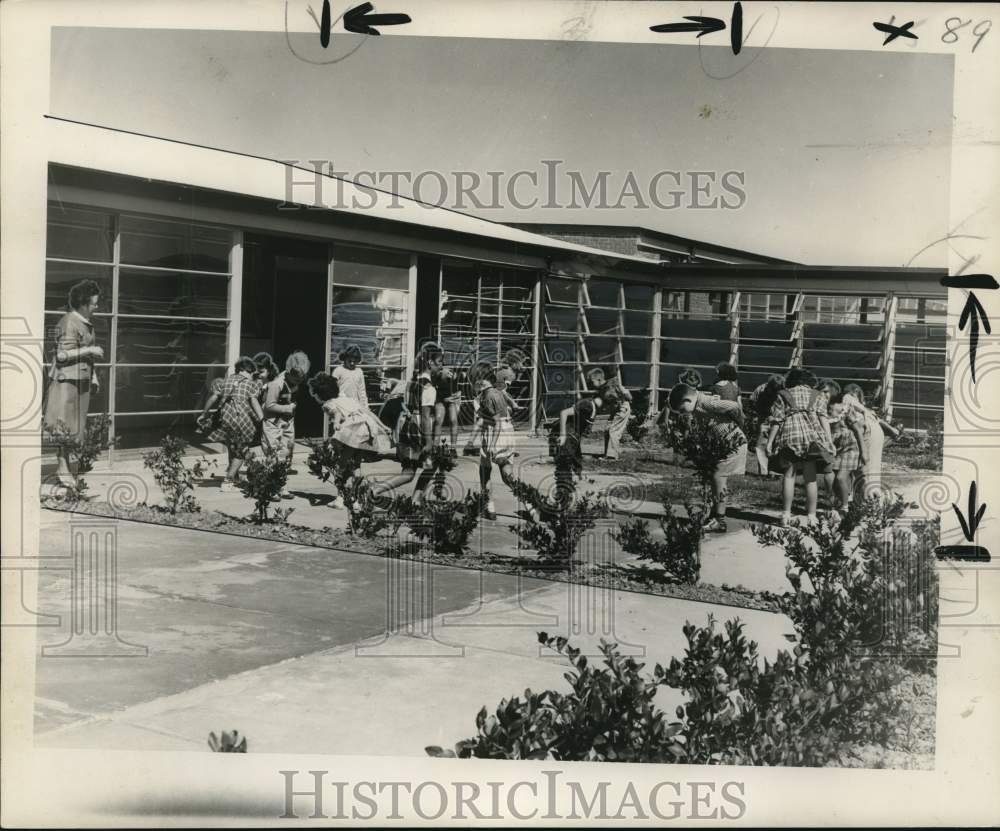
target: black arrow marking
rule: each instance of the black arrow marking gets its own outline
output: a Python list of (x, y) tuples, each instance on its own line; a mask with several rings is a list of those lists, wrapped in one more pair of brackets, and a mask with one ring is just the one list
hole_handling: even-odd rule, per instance
[(994, 290), (1000, 288), (1000, 284), (991, 275), (985, 274), (973, 274), (971, 275), (965, 275), (945, 276), (940, 279), (940, 284), (945, 287), (956, 288), (975, 289)]
[(343, 23), (345, 30), (357, 33), (373, 35), (381, 35), (375, 26), (401, 25), (411, 22), (411, 18), (407, 15), (402, 13), (374, 14), (369, 14), (374, 8), (371, 3), (366, 2), (348, 11), (343, 17)]
[(968, 323), (970, 327), (970, 342), (969, 353), (971, 376), (974, 384), (976, 381), (975, 366), (979, 335), (980, 320), (986, 333), (991, 334), (990, 321), (983, 307), (974, 293), (970, 291), (959, 320), (959, 330), (963, 331)]
[(331, 13), (329, 0), (324, 0), (322, 10), (320, 29), (320, 37), (321, 45), (324, 49), (328, 47), (331, 35)]
[(986, 509), (986, 505), (984, 502), (977, 510), (976, 506), (977, 494), (977, 485), (974, 479), (971, 483), (968, 501), (968, 520), (962, 513), (958, 507), (952, 502), (952, 506), (961, 524), (964, 535), (967, 541), (974, 542), (975, 538), (975, 533), (981, 521)]
[(888, 35), (882, 45), (884, 46), (901, 36), (913, 39), (918, 39), (918, 36), (909, 31), (914, 25), (914, 20), (900, 26), (893, 26), (894, 14), (888, 23), (873, 22), (873, 28)]
[(731, 38), (731, 47), (734, 55), (737, 55), (741, 52), (743, 35), (742, 30), (742, 7), (740, 2), (736, 2), (734, 6), (731, 22), (730, 32)]
[(685, 20), (692, 21), (687, 23), (676, 23), (655, 25), (650, 27), (651, 31), (662, 33), (698, 32), (698, 39), (704, 35), (725, 29), (726, 25), (723, 21), (713, 17), (691, 16), (685, 16)]

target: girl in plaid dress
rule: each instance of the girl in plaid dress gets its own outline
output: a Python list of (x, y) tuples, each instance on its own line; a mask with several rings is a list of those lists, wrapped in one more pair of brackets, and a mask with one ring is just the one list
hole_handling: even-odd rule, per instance
[(801, 473), (805, 489), (808, 522), (815, 520), (818, 494), (817, 485), (817, 472), (826, 473), (835, 455), (835, 451), (827, 418), (827, 397), (814, 388), (816, 377), (811, 371), (796, 367), (787, 372), (785, 389), (778, 394), (771, 411), (767, 455), (777, 454), (779, 463), (785, 470), (782, 486), (783, 504), (782, 524), (787, 524), (791, 518), (796, 474)]
[(867, 462), (864, 418), (856, 411), (847, 407), (842, 394), (836, 394), (829, 399), (828, 410), (828, 419), (832, 438), (836, 453), (831, 472), (825, 474), (827, 488), (837, 508), (846, 508), (852, 499), (855, 475)]
[(225, 478), (220, 489), (227, 493), (235, 490), (235, 482), (248, 450), (257, 440), (258, 426), (264, 418), (259, 399), (261, 385), (256, 378), (257, 368), (251, 358), (243, 356), (234, 364), (234, 373), (223, 381), (219, 394), (222, 400), (217, 427), (208, 435), (208, 440), (223, 442), (230, 457)]

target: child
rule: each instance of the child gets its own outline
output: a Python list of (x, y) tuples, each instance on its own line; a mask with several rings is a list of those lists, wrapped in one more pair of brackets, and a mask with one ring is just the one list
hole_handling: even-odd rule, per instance
[(817, 495), (817, 472), (827, 472), (835, 454), (827, 418), (827, 397), (815, 388), (816, 379), (813, 372), (797, 367), (788, 371), (784, 389), (779, 392), (771, 411), (767, 451), (769, 456), (777, 453), (778, 460), (784, 469), (782, 525), (790, 523), (796, 474), (801, 472), (806, 493), (807, 519), (810, 523), (816, 519)]
[(841, 388), (838, 382), (830, 378), (820, 378), (817, 382), (816, 388), (822, 393), (831, 398), (837, 395), (841, 394)]
[(294, 416), (297, 406), (295, 396), (300, 386), (305, 379), (301, 371), (294, 366), (276, 376), (265, 388), (263, 409), (264, 419), (262, 425), (261, 447), (267, 453), (275, 453), (290, 466), (294, 449)]
[[(235, 361), (234, 372), (223, 381), (219, 394), (222, 401), (217, 424), (208, 436), (209, 440), (222, 442), (226, 445), (229, 457), (226, 475), (221, 487), (222, 492), (231, 492), (236, 489), (235, 480), (244, 461), (248, 449), (256, 439), (258, 426), (264, 417), (258, 398), (260, 386), (255, 377), (257, 369), (251, 358), (244, 356)], [(200, 426), (207, 427), (208, 409), (207, 406), (198, 420)]]
[(401, 465), (401, 474), (377, 485), (372, 492), (376, 497), (412, 482), (420, 470), (420, 475), (414, 495), (414, 502), (418, 504), (422, 501), (424, 490), (433, 477), (434, 472), (427, 462), (433, 448), (434, 436), (436, 393), (429, 371), (415, 370), (413, 377), (405, 386), (402, 398), (402, 406), (393, 433), (393, 439), (396, 445), (396, 456)]
[(770, 471), (770, 461), (766, 450), (770, 428), (770, 413), (779, 391), (784, 388), (785, 382), (784, 377), (773, 373), (766, 381), (755, 388), (750, 397), (750, 403), (758, 425), (755, 449), (759, 475), (767, 476), (778, 471)]
[(365, 378), (363, 372), (358, 365), (362, 362), (362, 354), (359, 346), (351, 344), (339, 354), (341, 364), (333, 369), (332, 376), (338, 383), (340, 392), (339, 397), (354, 399), (367, 409), (369, 405), (367, 396)]
[(512, 462), (515, 455), (513, 440), (513, 426), (507, 399), (502, 391), (494, 386), (497, 372), (493, 372), (484, 379), (479, 382), (479, 410), (482, 421), (482, 439), (480, 455), (480, 482), (485, 505), (483, 513), (486, 519), (495, 520), (497, 516), (490, 483), (493, 464), (497, 465), (502, 479), (509, 488), (512, 482)]
[(509, 392), (509, 388), (527, 363), (527, 355), (517, 347), (508, 350), (495, 368), (485, 361), (479, 361), (467, 372), (467, 382), (476, 393), (473, 398), (473, 408), (475, 416), (473, 431), (463, 451), (463, 455), (479, 455), (478, 444), (481, 438), (482, 423), (478, 411), (480, 399), (478, 392), (481, 381), (492, 377), (491, 385), (504, 395), (511, 413), (524, 409), (514, 401)]
[[(363, 461), (373, 461), (391, 450), (390, 432), (370, 410), (356, 399), (342, 395), (336, 376), (321, 372), (309, 380), (309, 392), (329, 418), (331, 438), (342, 446), (342, 451), (350, 462), (355, 476)], [(329, 507), (344, 508), (340, 494), (336, 494)]]
[(867, 463), (865, 432), (865, 425), (863, 416), (852, 408), (848, 408), (844, 403), (842, 394), (835, 394), (828, 401), (828, 420), (836, 456), (832, 464), (832, 471), (825, 474), (827, 490), (831, 494), (837, 508), (842, 509), (847, 508), (852, 499), (854, 487), (854, 473)]
[(603, 403), (601, 397), (580, 399), (574, 406), (563, 409), (551, 429), (550, 440), (550, 450), (555, 462), (556, 502), (560, 505), (568, 504), (575, 490), (576, 481), (582, 478), (583, 473), (581, 440), (589, 434), (597, 414)]
[(677, 384), (670, 391), (668, 402), (671, 412), (681, 414), (691, 414), (693, 418), (708, 422), (711, 429), (733, 450), (718, 462), (712, 474), (712, 511), (703, 529), (710, 532), (723, 533), (727, 532), (726, 515), (726, 487), (728, 476), (744, 474), (746, 469), (747, 440), (742, 428), (744, 420), (742, 409), (738, 402), (711, 397), (685, 384)]
[(864, 497), (874, 493), (879, 493), (881, 488), (882, 462), (885, 434), (887, 433), (894, 438), (898, 436), (898, 431), (890, 424), (882, 419), (871, 409), (866, 406), (864, 392), (858, 384), (852, 383), (844, 386), (843, 402), (847, 408), (855, 410), (864, 420), (867, 428), (866, 441), (866, 464), (862, 465), (859, 475), (859, 486)]
[(737, 371), (731, 363), (725, 362), (721, 362), (716, 366), (717, 380), (711, 391), (723, 400), (728, 401), (739, 402), (740, 398), (740, 394)]
[(618, 459), (620, 454), (620, 441), (625, 432), (631, 413), (630, 403), (632, 399), (630, 392), (623, 387), (618, 379), (607, 379), (603, 370), (599, 368), (593, 368), (585, 375), (588, 381), (599, 393), (602, 403), (603, 411), (610, 415), (606, 433), (604, 457), (608, 459)]

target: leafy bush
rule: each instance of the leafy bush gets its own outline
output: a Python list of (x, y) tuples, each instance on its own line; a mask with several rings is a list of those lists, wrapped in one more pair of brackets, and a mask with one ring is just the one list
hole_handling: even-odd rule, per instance
[[(782, 606), (795, 628), (793, 652), (781, 650), (773, 662), (760, 660), (756, 644), (743, 636), (743, 623), (731, 619), (719, 633), (711, 616), (704, 628), (687, 623), (683, 630), (687, 643), (684, 656), (643, 676), (643, 665), (620, 655), (615, 645), (600, 643), (606, 669), (595, 669), (563, 639), (540, 634), (539, 641), (567, 656), (573, 669), (566, 677), (572, 688), (570, 695), (548, 690), (503, 700), (491, 717), (484, 707), (476, 718), (477, 734), (449, 750), (427, 747), (428, 754), (460, 757), (648, 761), (700, 764), (819, 765), (838, 760), (851, 742), (885, 742), (895, 732), (898, 706), (895, 688), (906, 654), (878, 656), (859, 648), (880, 624), (889, 569), (874, 551), (861, 548), (881, 540), (898, 514), (898, 500), (880, 500), (876, 495), (850, 518), (827, 513), (807, 528), (754, 529), (762, 544), (783, 546), (789, 561), (788, 576), (793, 588), (782, 597)], [(683, 691), (686, 703), (676, 709), (676, 721), (669, 722), (652, 701), (661, 684)], [(920, 562), (932, 560), (936, 528), (918, 524), (912, 534)]]
[(348, 513), (349, 531), (363, 538), (373, 538), (385, 531), (394, 534), (403, 522), (399, 516), (403, 502), (402, 497), (375, 497), (369, 482), (357, 475), (357, 461), (353, 453), (341, 443), (333, 439), (313, 443), (307, 462), (310, 472), (324, 482), (332, 479)]
[(460, 499), (443, 499), (425, 500), (418, 504), (408, 497), (401, 498), (395, 510), (398, 516), (408, 524), (414, 536), (424, 542), (429, 542), (436, 551), (458, 556), (465, 552), (469, 539), (478, 526), (483, 504), (480, 492), (470, 492)]
[[(238, 484), (244, 496), (254, 501), (255, 507), (255, 520), (260, 523), (272, 522), (269, 512), (271, 503), (277, 500), (287, 483), (289, 467), (288, 461), (284, 456), (273, 451), (260, 456), (251, 457), (247, 461), (245, 479)], [(285, 521), (293, 509), (283, 510), (275, 509), (274, 520), (280, 522)]]
[(152, 472), (155, 481), (165, 495), (169, 512), (176, 515), (179, 511), (196, 512), (200, 509), (193, 495), (195, 478), (202, 478), (208, 465), (216, 465), (214, 460), (210, 461), (204, 458), (198, 459), (190, 469), (184, 463), (184, 453), (188, 445), (183, 439), (174, 437), (168, 435), (161, 440), (159, 449), (143, 453), (143, 465)]
[(554, 500), (550, 500), (535, 487), (514, 478), (510, 485), (515, 497), (530, 508), (523, 520), (509, 529), (519, 537), (520, 542), (537, 551), (542, 560), (550, 563), (568, 565), (582, 537), (595, 526), (598, 520), (611, 514), (608, 507), (599, 496), (589, 493), (571, 499), (569, 494), (561, 493)]
[(82, 441), (61, 420), (57, 422), (55, 428), (45, 430), (45, 438), (47, 442), (59, 448), (61, 452), (66, 453), (77, 461), (77, 474), (75, 478), (75, 486), (66, 489), (65, 498), (70, 501), (84, 499), (89, 486), (83, 476), (92, 471), (96, 460), (100, 455), (115, 443), (110, 434), (111, 420), (106, 413), (88, 419)]
[(696, 583), (700, 576), (700, 551), (705, 515), (704, 508), (693, 504), (686, 504), (687, 516), (676, 516), (669, 502), (664, 502), (664, 516), (658, 520), (665, 537), (663, 541), (653, 540), (648, 522), (639, 518), (631, 518), (620, 524), (618, 531), (611, 534), (625, 552), (635, 555), (641, 560), (654, 562), (662, 566), (678, 580), (687, 583)]
[(526, 689), (524, 701), (518, 697), (502, 700), (493, 716), (483, 707), (476, 717), (477, 735), (456, 745), (454, 751), (434, 746), (426, 748), (428, 755), (489, 758), (646, 762), (669, 761), (664, 755), (680, 727), (668, 725), (663, 713), (652, 704), (658, 684), (640, 674), (644, 665), (630, 657), (622, 658), (614, 646), (601, 641), (605, 669), (592, 667), (586, 657), (561, 637), (551, 637), (543, 632), (538, 634), (539, 642), (568, 658), (573, 670), (565, 675), (573, 691), (567, 695), (552, 690), (536, 693)]
[(725, 438), (708, 420), (675, 413), (671, 413), (669, 418), (661, 428), (664, 442), (677, 453), (685, 458), (695, 470), (705, 486), (710, 485), (713, 472), (720, 461), (733, 453), (739, 446), (734, 433)]

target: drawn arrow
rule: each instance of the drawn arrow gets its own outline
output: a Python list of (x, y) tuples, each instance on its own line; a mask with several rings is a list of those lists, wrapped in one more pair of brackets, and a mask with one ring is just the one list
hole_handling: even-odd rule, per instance
[(979, 335), (980, 320), (986, 333), (990, 335), (991, 331), (989, 319), (983, 307), (974, 293), (970, 291), (959, 320), (959, 330), (963, 332), (969, 323), (970, 337), (969, 356), (972, 381), (976, 382), (975, 366)]
[(650, 27), (652, 32), (665, 33), (698, 32), (697, 38), (710, 33), (726, 29), (726, 24), (718, 18), (697, 16), (684, 16), (688, 23), (676, 23), (655, 25)]
[(982, 504), (977, 510), (976, 506), (977, 494), (977, 485), (975, 481), (971, 481), (968, 503), (968, 519), (962, 513), (958, 506), (952, 503), (952, 506), (960, 522), (966, 540), (970, 542), (974, 542), (976, 531), (982, 519), (986, 509), (986, 503)]
[(374, 26), (384, 26), (405, 24), (411, 22), (411, 18), (405, 14), (399, 13), (377, 14), (369, 14), (374, 8), (371, 3), (366, 2), (346, 12), (343, 18), (343, 22), (345, 30), (356, 33), (375, 35), (381, 34)]

